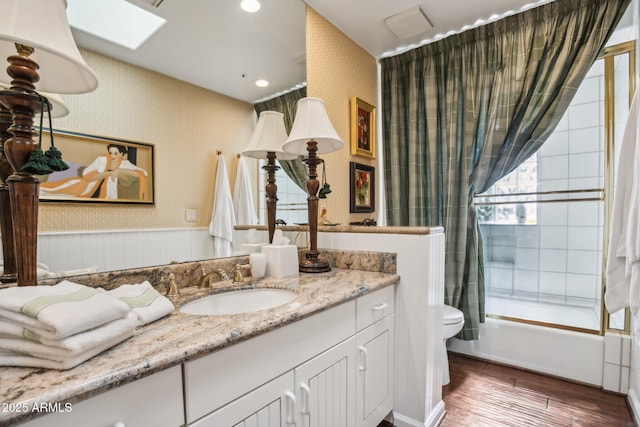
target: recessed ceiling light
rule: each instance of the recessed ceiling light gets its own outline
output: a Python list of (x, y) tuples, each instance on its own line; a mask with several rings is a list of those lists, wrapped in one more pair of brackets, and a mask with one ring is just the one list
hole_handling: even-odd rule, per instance
[(105, 0), (97, 1), (75, 0), (68, 0), (67, 14), (70, 25), (77, 29), (133, 50), (136, 49), (161, 27), (165, 24), (166, 20), (124, 0)]
[(254, 13), (258, 11), (261, 7), (260, 2), (257, 0), (242, 0), (240, 5), (242, 9), (246, 12), (250, 13)]
[(259, 79), (255, 81), (256, 86), (261, 87), (267, 87), (269, 84), (269, 82), (263, 79)]

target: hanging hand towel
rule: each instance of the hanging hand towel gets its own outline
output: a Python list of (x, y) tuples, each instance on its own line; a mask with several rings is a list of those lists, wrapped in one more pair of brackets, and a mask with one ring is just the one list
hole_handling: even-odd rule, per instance
[(147, 280), (139, 284), (129, 285), (131, 284), (122, 285), (108, 292), (111, 295), (128, 304), (131, 308), (132, 313), (137, 316), (138, 326), (145, 325), (161, 318), (169, 314), (174, 310), (174, 306), (170, 300), (159, 293)]
[(0, 291), (0, 318), (17, 324), (34, 331), (39, 335), (51, 339), (61, 339), (96, 327), (117, 319), (125, 317), (130, 311), (129, 305), (109, 295), (104, 291), (67, 281), (63, 281), (58, 284), (51, 286), (35, 286), (6, 288)]
[(214, 258), (231, 256), (233, 252), (232, 241), (232, 235), (235, 224), (235, 216), (225, 162), (223, 156), (219, 154), (216, 175), (212, 215), (211, 221), (209, 225), (209, 234), (214, 238)]
[(99, 327), (59, 340), (50, 340), (39, 337), (31, 331), (6, 322), (0, 322), (0, 350), (24, 353), (30, 356), (60, 361), (64, 361), (103, 345), (125, 335), (133, 336), (137, 323), (137, 318), (135, 314), (131, 313), (122, 319), (115, 320)]
[(249, 225), (254, 225), (258, 223), (258, 219), (256, 213), (253, 201), (253, 196), (251, 188), (251, 182), (245, 158), (241, 156), (238, 163), (236, 178), (233, 197), (233, 202), (235, 214), (236, 224)]
[(62, 361), (58, 360), (53, 360), (45, 358), (30, 356), (23, 353), (19, 353), (0, 349), (0, 366), (34, 367), (43, 368), (47, 368), (64, 370), (72, 368), (114, 346), (127, 339), (131, 338), (132, 333), (128, 331), (113, 339), (77, 355), (66, 358)]
[(629, 255), (630, 250), (635, 250), (635, 241), (628, 247), (629, 239), (635, 238), (638, 220), (636, 215), (640, 198), (632, 195), (637, 187), (640, 174), (634, 168), (635, 157), (639, 154), (637, 149), (639, 102), (637, 92), (633, 99), (621, 141), (620, 154), (615, 183), (612, 214), (609, 239), (606, 272), (605, 304), (608, 311), (612, 313), (630, 305), (630, 275), (631, 271)]

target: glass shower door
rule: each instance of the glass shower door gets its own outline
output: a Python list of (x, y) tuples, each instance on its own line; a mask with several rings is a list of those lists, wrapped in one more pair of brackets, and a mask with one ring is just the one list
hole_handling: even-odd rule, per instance
[(609, 320), (603, 310), (602, 297), (608, 221), (613, 184), (614, 148), (619, 141), (629, 108), (634, 63), (632, 42), (607, 49), (591, 68), (558, 126), (539, 151), (517, 169), (475, 200), (481, 224), (485, 259), (486, 312), (491, 316), (585, 332), (600, 333), (604, 328), (625, 323), (625, 312), (613, 314)]

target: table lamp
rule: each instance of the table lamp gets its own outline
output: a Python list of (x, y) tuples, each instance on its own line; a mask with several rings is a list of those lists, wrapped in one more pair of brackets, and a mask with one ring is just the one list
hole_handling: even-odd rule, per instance
[[(82, 59), (74, 40), (67, 20), (65, 0), (0, 0), (0, 57), (6, 57), (9, 64), (6, 76), (0, 75), (0, 82), (10, 83), (10, 90), (0, 91), (0, 102), (12, 113), (12, 124), (7, 131), (12, 135), (4, 144), (4, 153), (13, 171), (6, 181), (9, 188), (17, 266), (17, 286), (37, 285), (37, 233), (39, 182), (35, 176), (22, 170), (23, 165), (28, 162), (30, 155), (38, 147), (33, 138), (33, 118), (41, 107), (41, 101), (36, 89), (55, 93), (86, 93), (94, 90), (98, 83), (96, 75)], [(42, 76), (37, 72), (41, 69)]]
[(299, 272), (316, 273), (330, 271), (329, 263), (320, 259), (317, 247), (318, 205), (318, 196), (319, 182), (317, 178), (317, 166), (321, 161), (316, 155), (339, 151), (345, 144), (338, 135), (330, 121), (321, 98), (307, 97), (298, 101), (295, 119), (289, 136), (283, 146), (284, 151), (292, 154), (303, 155), (308, 153), (308, 157), (304, 160), (308, 167), (308, 179), (306, 184), (308, 195), (308, 220), (310, 247), (299, 267)]
[(275, 111), (263, 111), (260, 115), (255, 129), (248, 145), (241, 155), (253, 158), (262, 159), (266, 158), (268, 163), (262, 167), (268, 174), (266, 189), (267, 219), (269, 238), (269, 243), (272, 243), (275, 230), (277, 195), (277, 188), (275, 176), (276, 171), (281, 168), (275, 164), (276, 158), (283, 160), (291, 160), (296, 158), (296, 155), (287, 153), (282, 150), (282, 144), (286, 141), (287, 137), (283, 114)]
[[(3, 260), (3, 272), (0, 276), (0, 282), (3, 283), (15, 282), (17, 278), (15, 244), (13, 234), (13, 223), (11, 215), (11, 208), (9, 190), (6, 180), (13, 173), (13, 169), (10, 164), (4, 153), (4, 142), (9, 139), (11, 135), (8, 130), (12, 123), (12, 115), (9, 109), (0, 103), (0, 213), (0, 226)], [(39, 93), (48, 99), (51, 108), (49, 113), (52, 118), (64, 117), (69, 114), (69, 109), (59, 95), (47, 93)], [(1, 90), (8, 90), (10, 87), (4, 83), (0, 83)]]

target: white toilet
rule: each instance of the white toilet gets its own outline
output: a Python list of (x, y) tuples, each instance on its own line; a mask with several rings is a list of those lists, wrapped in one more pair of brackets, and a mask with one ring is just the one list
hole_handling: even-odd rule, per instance
[(443, 308), (443, 376), (442, 385), (447, 385), (450, 381), (449, 368), (447, 352), (447, 340), (457, 334), (462, 330), (464, 323), (464, 317), (462, 312), (455, 308), (445, 304)]

